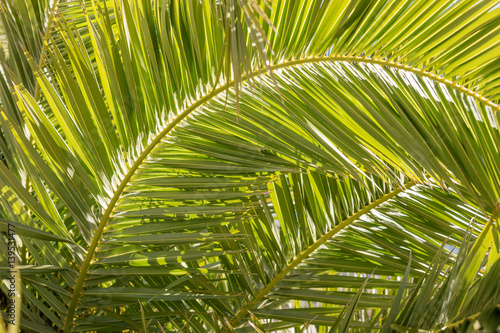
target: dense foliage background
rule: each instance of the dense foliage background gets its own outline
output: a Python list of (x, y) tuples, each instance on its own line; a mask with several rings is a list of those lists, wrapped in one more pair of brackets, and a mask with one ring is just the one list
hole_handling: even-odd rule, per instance
[[(500, 230), (498, 225), (500, 189), (500, 33), (500, 1), (286, 0), (178, 0), (98, 1), (0, 0), (1, 37), (0, 114), (0, 256), (2, 320), (14, 331), (47, 332), (267, 332), (283, 330), (318, 332), (498, 332), (500, 323)], [(10, 272), (15, 271), (15, 315), (9, 316)], [(8, 252), (12, 239), (16, 241), (15, 251)]]

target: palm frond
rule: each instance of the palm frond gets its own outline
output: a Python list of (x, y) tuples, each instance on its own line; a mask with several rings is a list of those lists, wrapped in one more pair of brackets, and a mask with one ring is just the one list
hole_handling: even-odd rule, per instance
[[(30, 331), (56, 330), (73, 331), (135, 331), (238, 332), (317, 328), (320, 332), (457, 328), (466, 332), (477, 319), (484, 328), (494, 327), (499, 304), (488, 295), (498, 295), (498, 222), (500, 190), (499, 75), (499, 1), (244, 1), (110, 1), (58, 2), (1, 0), (0, 17), (8, 45), (1, 56), (0, 103), (0, 226), (18, 225), (18, 259), (22, 276), (21, 328)], [(2, 250), (0, 272), (8, 271), (6, 252)], [(0, 248), (7, 249), (7, 238), (0, 237)]]

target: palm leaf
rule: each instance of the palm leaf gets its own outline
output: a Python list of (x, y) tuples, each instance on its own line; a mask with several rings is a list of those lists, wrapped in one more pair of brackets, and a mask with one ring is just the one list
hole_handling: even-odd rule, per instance
[[(2, 0), (1, 18), (9, 52), (2, 57), (1, 104), (0, 218), (20, 226), (17, 256), (23, 273), (22, 330), (40, 331), (45, 324), (58, 331), (265, 331), (316, 326), (320, 331), (402, 328), (438, 329), (444, 326), (464, 328), (478, 318), (484, 327), (492, 327), (499, 305), (483, 296), (499, 291), (493, 282), (498, 276), (498, 201), (500, 197), (499, 114), (498, 4), (494, 1), (260, 1), (96, 1), (51, 3)], [(425, 318), (410, 309), (433, 309)], [(374, 277), (366, 287), (362, 282), (376, 268)], [(7, 241), (2, 236), (0, 246), (6, 249)], [(8, 258), (1, 255), (3, 270)]]

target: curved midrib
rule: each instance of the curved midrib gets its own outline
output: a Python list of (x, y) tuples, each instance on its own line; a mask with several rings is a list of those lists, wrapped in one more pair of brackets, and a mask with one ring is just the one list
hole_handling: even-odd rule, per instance
[[(469, 316), (465, 318), (449, 324), (445, 325), (444, 324), (444, 328), (456, 328), (458, 329), (461, 325), (467, 321), (472, 322), (478, 317), (482, 314), (483, 314), (485, 310), (489, 310), (487, 309)], [(440, 328), (435, 330), (434, 329), (433, 333), (443, 332), (443, 328)], [(488, 309), (495, 308), (496, 308), (500, 310), (500, 304), (496, 304), (496, 305)]]
[(247, 304), (244, 308), (240, 309), (236, 316), (231, 323), (234, 328), (247, 315), (248, 311), (256, 307), (263, 298), (289, 273), (306, 258), (326, 242), (339, 232), (349, 226), (363, 215), (366, 214), (383, 203), (396, 196), (403, 191), (416, 184), (413, 180), (404, 185), (404, 188), (397, 188), (369, 204), (344, 220), (322, 236), (306, 249), (301, 252), (255, 296), (252, 301)]
[[(231, 81), (220, 87), (212, 91), (188, 107), (163, 129), (145, 149), (132, 166), (119, 185), (100, 220), (99, 224), (87, 253), (85, 260), (81, 268), (79, 276), (75, 285), (65, 322), (64, 331), (71, 331), (73, 320), (88, 271), (94, 257), (95, 251), (101, 239), (104, 230), (116, 204), (127, 186), (130, 180), (144, 160), (147, 158), (156, 145), (192, 112), (200, 106), (207, 102), (233, 85), (235, 81)], [(290, 67), (295, 65), (333, 61), (338, 61), (361, 62), (375, 64), (406, 70), (432, 79), (462, 92), (477, 99), (496, 110), (500, 112), (500, 106), (492, 102), (469, 89), (429, 72), (390, 61), (363, 57), (334, 55), (325, 57), (314, 57), (283, 62), (269, 66), (273, 70)], [(266, 73), (266, 70), (258, 70), (242, 77), (242, 81)]]

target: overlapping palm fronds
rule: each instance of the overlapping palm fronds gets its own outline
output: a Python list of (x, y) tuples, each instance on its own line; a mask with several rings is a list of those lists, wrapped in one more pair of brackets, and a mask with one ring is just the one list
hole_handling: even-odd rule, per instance
[[(457, 331), (494, 330), (498, 327), (499, 297), (500, 106), (500, 8), (498, 1), (348, 1), (257, 1), (253, 0), (195, 1), (35, 1), (1, 0), (0, 16), (7, 43), (1, 56), (0, 97), (0, 226), (17, 225), (17, 258), (22, 278), (21, 328), (26, 331), (105, 332), (129, 331), (180, 332), (268, 332), (289, 329), (324, 332)], [(5, 236), (0, 239), (2, 275), (8, 271)]]

